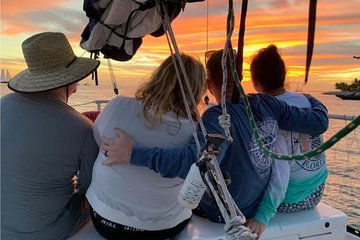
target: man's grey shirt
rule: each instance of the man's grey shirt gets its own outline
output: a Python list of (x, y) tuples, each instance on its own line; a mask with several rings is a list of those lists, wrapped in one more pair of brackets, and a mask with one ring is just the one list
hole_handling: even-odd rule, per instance
[(9, 239), (63, 239), (71, 233), (80, 216), (80, 199), (79, 194), (73, 195), (72, 177), (80, 168), (80, 192), (84, 195), (90, 183), (93, 163), (98, 153), (98, 148), (93, 137), (91, 127), (91, 121), (63, 102), (51, 95), (43, 93), (27, 94), (12, 93), (0, 98), (1, 108), (1, 213), (2, 221), (1, 225), (2, 237)]

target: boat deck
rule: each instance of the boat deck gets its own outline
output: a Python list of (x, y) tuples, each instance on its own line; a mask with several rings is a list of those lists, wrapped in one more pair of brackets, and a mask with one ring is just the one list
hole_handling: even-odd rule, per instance
[[(296, 240), (300, 239), (323, 240), (340, 240), (344, 239), (349, 240), (354, 240), (358, 238), (350, 238), (350, 234), (346, 239), (346, 231), (347, 219), (346, 214), (323, 203), (320, 203), (315, 209), (296, 213), (288, 214), (280, 213), (273, 218), (263, 234), (260, 240), (270, 240), (274, 239), (283, 240)], [(203, 218), (193, 216), (190, 222), (184, 230), (172, 240), (221, 240), (225, 239), (224, 230), (224, 225), (213, 223)], [(72, 237), (68, 240), (96, 240), (103, 239), (95, 230), (91, 222), (89, 222)]]
[(345, 240), (360, 240), (360, 237), (355, 236), (355, 235), (348, 233), (347, 233), (345, 237)]

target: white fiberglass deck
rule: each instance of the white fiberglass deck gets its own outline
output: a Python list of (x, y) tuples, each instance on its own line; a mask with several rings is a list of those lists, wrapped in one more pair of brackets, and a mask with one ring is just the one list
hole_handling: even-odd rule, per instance
[[(281, 240), (296, 240), (300, 239), (313, 240), (341, 240), (345, 239), (346, 232), (347, 218), (344, 213), (325, 204), (321, 203), (315, 209), (291, 214), (277, 214), (277, 217), (273, 218), (263, 234), (260, 240), (270, 240), (274, 239)], [(224, 225), (213, 223), (205, 219), (195, 216), (193, 216), (190, 222), (182, 233), (173, 240), (220, 240), (225, 239), (224, 234)], [(89, 222), (77, 233), (68, 240), (95, 240), (103, 239), (95, 230), (91, 222)]]

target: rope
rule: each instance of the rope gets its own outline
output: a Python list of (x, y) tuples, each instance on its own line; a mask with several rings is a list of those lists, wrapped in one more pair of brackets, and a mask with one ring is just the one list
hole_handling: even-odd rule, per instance
[[(256, 238), (256, 234), (252, 234), (252, 231), (244, 226), (243, 225), (246, 220), (245, 216), (242, 213), (238, 208), (236, 204), (230, 194), (221, 175), (220, 183), (221, 189), (225, 191), (222, 192), (224, 201), (228, 204), (229, 213), (225, 212), (224, 211), (223, 207), (220, 208), (222, 202), (216, 199), (219, 207), (226, 223), (225, 232), (226, 230), (226, 239), (232, 240), (233, 239), (247, 239), (251, 240)], [(227, 20), (226, 39), (221, 61), (223, 76), (223, 80), (221, 92), (221, 105), (223, 113), (219, 118), (219, 123), (224, 130), (226, 139), (230, 143), (234, 142), (230, 134), (230, 115), (227, 113), (226, 104), (227, 72), (227, 67), (226, 63), (228, 54), (230, 55), (230, 59), (234, 59), (233, 49), (231, 43), (231, 36), (233, 32), (234, 24), (233, 1), (229, 0), (229, 4)], [(214, 164), (215, 170), (221, 173), (221, 171), (218, 164)], [(216, 198), (217, 198), (217, 194), (213, 194)]]
[[(221, 116), (219, 116), (219, 123), (222, 127), (224, 129), (225, 137), (226, 137), (228, 142), (231, 143), (233, 142), (233, 138), (231, 137), (230, 130), (230, 116), (227, 112), (226, 104), (227, 96), (226, 98), (227, 81), (228, 77), (227, 70), (227, 65), (226, 63), (228, 54), (233, 56), (233, 51), (231, 43), (231, 36), (233, 32), (234, 26), (234, 14), (228, 14), (227, 19), (227, 31), (225, 44), (222, 56), (221, 62), (223, 77), (223, 79), (221, 91), (221, 104), (222, 110), (223, 112)], [(233, 5), (232, 1), (229, 1), (229, 9), (233, 9)]]
[(115, 94), (116, 95), (120, 94), (119, 93), (117, 81), (115, 77), (114, 71), (112, 66), (110, 58), (107, 58), (107, 60), (109, 71), (111, 81), (113, 86), (113, 90)]
[(226, 233), (226, 240), (240, 240), (238, 239), (245, 240), (252, 240), (256, 238), (257, 236), (257, 234), (252, 233), (252, 231), (248, 228), (242, 225), (240, 217), (236, 217), (232, 219), (231, 220), (231, 221), (225, 225), (224, 229)]
[[(233, 142), (233, 138), (231, 137), (230, 130), (231, 125), (230, 116), (227, 112), (223, 112), (223, 114), (218, 117), (218, 119), (219, 123), (224, 130), (227, 137), (228, 142), (231, 143)], [(226, 107), (226, 102), (225, 105)]]
[(178, 81), (181, 91), (183, 97), (183, 101), (185, 108), (187, 116), (191, 123), (192, 133), (193, 136), (196, 144), (197, 149), (197, 153), (200, 154), (201, 148), (201, 146), (199, 140), (197, 136), (196, 126), (195, 123), (192, 118), (191, 113), (189, 106), (189, 104), (186, 97), (185, 91), (183, 86), (182, 81), (180, 77), (181, 76), (179, 71), (178, 64), (176, 61), (175, 57), (173, 54), (172, 46), (171, 45), (169, 39), (168, 33), (166, 31), (166, 35), (169, 47), (171, 54), (172, 59), (176, 73), (178, 77)]
[[(92, 78), (92, 80), (95, 80), (95, 85), (98, 85), (98, 72), (97, 70), (99, 69), (95, 69), (91, 74)], [(92, 58), (98, 60), (99, 58), (99, 51), (91, 51), (90, 54), (90, 58)]]
[[(159, 0), (156, 1), (156, 6), (159, 13), (162, 18), (162, 22), (166, 35), (171, 53), (172, 58), (174, 65), (175, 70), (177, 74), (179, 83), (183, 98), (184, 103), (189, 121), (191, 121), (192, 125), (192, 133), (196, 143), (197, 147), (198, 155), (201, 151), (201, 146), (198, 138), (195, 124), (192, 119), (191, 112), (189, 108), (189, 104), (186, 97), (184, 88), (181, 79), (179, 68), (179, 66), (183, 74), (183, 80), (185, 81), (186, 87), (190, 97), (191, 103), (192, 101), (193, 106), (197, 106), (194, 96), (192, 92), (191, 87), (188, 76), (181, 58), (170, 22), (167, 12), (164, 7), (164, 3)], [(207, 135), (205, 127), (202, 121), (201, 116), (197, 108), (195, 108), (195, 111), (201, 131), (204, 137)], [(173, 55), (173, 49), (176, 52)]]
[[(213, 194), (226, 223), (227, 223), (233, 218), (237, 216), (241, 217), (245, 223), (246, 219), (244, 215), (243, 215), (234, 202), (229, 192), (221, 172), (220, 168), (216, 159), (214, 155), (210, 155), (212, 161), (208, 162), (207, 164), (209, 171), (212, 175), (215, 182), (212, 184), (216, 184), (219, 187), (216, 192), (213, 192)], [(219, 199), (218, 195), (222, 196), (221, 200), (225, 201), (224, 202), (224, 203)], [(210, 189), (212, 188), (211, 184), (209, 184)], [(226, 208), (229, 211), (225, 211)]]

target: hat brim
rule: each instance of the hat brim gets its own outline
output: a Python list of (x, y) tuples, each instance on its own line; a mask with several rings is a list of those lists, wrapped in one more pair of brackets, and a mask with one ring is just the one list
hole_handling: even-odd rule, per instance
[(49, 73), (43, 73), (41, 74), (37, 73), (33, 73), (27, 69), (19, 73), (11, 79), (8, 83), (8, 87), (12, 90), (16, 92), (26, 93), (30, 93), (46, 91), (51, 90), (65, 86), (74, 83), (83, 79), (90, 75), (99, 65), (100, 61), (93, 59), (81, 57), (77, 57), (73, 63), (68, 67), (55, 72)]

